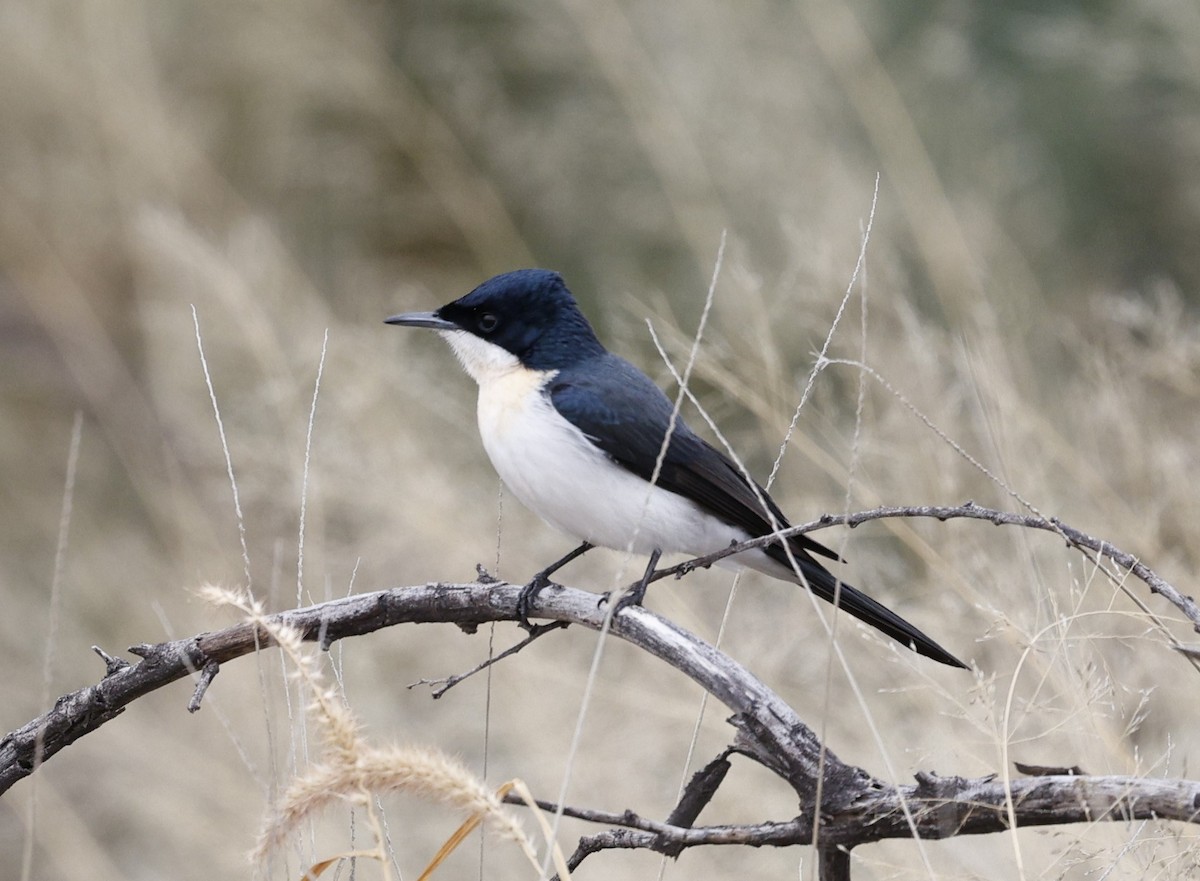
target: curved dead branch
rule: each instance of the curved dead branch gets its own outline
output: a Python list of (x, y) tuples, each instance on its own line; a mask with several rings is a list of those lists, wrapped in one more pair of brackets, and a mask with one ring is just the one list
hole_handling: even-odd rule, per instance
[[(1200, 782), (1070, 774), (1054, 768), (1016, 779), (943, 777), (921, 772), (915, 784), (894, 787), (828, 752), (790, 706), (745, 668), (707, 643), (647, 609), (629, 607), (610, 621), (610, 632), (648, 652), (693, 679), (731, 710), (732, 745), (692, 779), (681, 802), (663, 823), (628, 812), (616, 814), (564, 806), (564, 813), (614, 827), (581, 840), (573, 864), (601, 849), (647, 848), (676, 856), (685, 847), (720, 844), (803, 845), (819, 837), (823, 877), (848, 877), (847, 851), (858, 844), (888, 838), (937, 838), (1004, 831), (1014, 821), (1018, 826), (1155, 818), (1195, 823), (1200, 815)], [(141, 659), (134, 664), (97, 651), (106, 662), (106, 675), (97, 683), (60, 698), (51, 710), (0, 740), (0, 794), (66, 746), (117, 716), (135, 699), (191, 674), (197, 678), (189, 708), (194, 711), (223, 664), (272, 644), (266, 629), (244, 623), (182, 640), (130, 648)], [(452, 623), (470, 632), (485, 622), (518, 620), (517, 600), (522, 587), (483, 578), (473, 583), (436, 583), (357, 595), (271, 616), (272, 622), (289, 626), (326, 648), (337, 640), (404, 623)], [(798, 797), (798, 815), (790, 820), (739, 826), (695, 826), (696, 820), (730, 770), (729, 755), (738, 753), (766, 766), (790, 785)], [(1054, 531), (1076, 547), (1090, 549), (1134, 573), (1200, 625), (1194, 603), (1131, 556), (1055, 521), (989, 511), (970, 504), (956, 508), (889, 508), (824, 519), (791, 531), (892, 516), (970, 517)], [(539, 595), (530, 610), (533, 617), (600, 630), (606, 613), (593, 594), (553, 584)], [(667, 571), (677, 575), (744, 548), (744, 544)]]

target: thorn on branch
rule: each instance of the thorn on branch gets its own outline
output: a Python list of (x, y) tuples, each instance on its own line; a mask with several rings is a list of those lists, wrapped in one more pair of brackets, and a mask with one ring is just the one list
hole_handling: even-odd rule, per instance
[[(949, 799), (954, 798), (966, 782), (964, 778), (956, 776), (944, 777), (930, 771), (916, 771), (914, 777), (918, 783), (916, 794), (920, 797), (930, 799), (944, 798)], [(995, 775), (989, 775), (988, 779), (994, 779)]]
[(106, 668), (105, 678), (112, 676), (132, 666), (123, 659), (112, 656), (98, 646), (92, 645), (92, 650), (104, 661)]
[(922, 797), (937, 793), (938, 782), (940, 778), (933, 772), (919, 770), (914, 773), (914, 777), (918, 783), (916, 794)]
[[(930, 802), (928, 816), (932, 816), (937, 838), (950, 838), (959, 834), (970, 817), (972, 808), (962, 802), (962, 795), (971, 782), (959, 776), (942, 777), (932, 772), (917, 771), (914, 775), (918, 782), (915, 795)], [(985, 780), (994, 779), (995, 775), (989, 775)]]

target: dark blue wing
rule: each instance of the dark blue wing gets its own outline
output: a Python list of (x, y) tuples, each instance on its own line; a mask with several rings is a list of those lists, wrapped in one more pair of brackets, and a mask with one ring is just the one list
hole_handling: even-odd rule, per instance
[[(554, 408), (613, 460), (643, 479), (650, 480), (670, 423), (673, 404), (649, 378), (625, 360), (609, 353), (560, 371), (547, 389)], [(772, 532), (771, 514), (781, 529), (790, 523), (763, 488), (751, 485), (729, 459), (693, 432), (682, 420), (677, 418), (658, 478), (658, 486), (691, 500), (716, 517), (757, 537)], [(812, 554), (840, 560), (835, 553), (804, 535), (788, 539), (789, 548), (812, 592), (830, 603), (837, 597), (839, 607), (921, 654), (951, 666), (966, 667), (916, 627), (859, 590), (836, 579)], [(790, 569), (787, 552), (780, 542), (763, 548), (768, 555)]]
[[(602, 357), (560, 372), (548, 389), (553, 404), (559, 413), (582, 430), (597, 446), (619, 464), (646, 480), (650, 479), (670, 422), (673, 404), (651, 380), (625, 360), (606, 352)], [(658, 477), (658, 486), (691, 500), (727, 523), (740, 527), (755, 537), (772, 531), (771, 514), (782, 529), (790, 525), (783, 513), (762, 487), (752, 487), (735, 465), (678, 419)], [(831, 559), (839, 559), (835, 553), (803, 535), (791, 541), (795, 552), (812, 552)]]

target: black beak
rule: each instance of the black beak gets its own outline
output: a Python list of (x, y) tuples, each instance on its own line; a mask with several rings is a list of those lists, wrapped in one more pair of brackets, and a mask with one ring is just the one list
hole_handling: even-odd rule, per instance
[(385, 323), (393, 325), (428, 328), (438, 330), (459, 330), (458, 326), (452, 322), (439, 318), (435, 312), (412, 312), (395, 315), (385, 319)]

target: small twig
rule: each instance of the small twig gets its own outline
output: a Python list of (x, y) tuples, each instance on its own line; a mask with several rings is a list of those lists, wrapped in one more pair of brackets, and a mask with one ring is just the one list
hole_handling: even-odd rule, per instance
[(204, 695), (220, 670), (219, 662), (209, 660), (201, 669), (196, 683), (192, 697), (187, 706), (188, 713), (194, 713), (199, 710)]
[[(604, 825), (616, 826), (657, 833), (669, 831), (669, 825), (644, 818), (632, 811), (628, 810), (618, 813), (588, 808), (583, 808), (566, 805), (560, 806), (554, 802), (543, 799), (534, 799), (537, 806), (547, 813), (561, 812), (563, 816)], [(510, 804), (524, 806), (524, 800), (517, 793), (509, 793), (504, 796), (503, 801)]]
[[(698, 844), (745, 844), (750, 842), (782, 846), (802, 842), (809, 828), (807, 821), (799, 818), (787, 821), (690, 827), (648, 819), (629, 809), (619, 813), (559, 804), (543, 799), (535, 799), (536, 806), (548, 813), (561, 811), (562, 815), (570, 818), (623, 829), (648, 833), (660, 841), (656, 844), (638, 844), (633, 846), (646, 847), (662, 852), (673, 850), (678, 853), (686, 846)], [(509, 793), (503, 799), (506, 803), (524, 806), (524, 801), (514, 793)]]
[(556, 621), (550, 623), (534, 626), (523, 640), (502, 652), (487, 659), (466, 672), (439, 679), (421, 679), (406, 686), (410, 690), (419, 686), (440, 686), (431, 692), (432, 699), (438, 699), (454, 686), (503, 659), (515, 654), (535, 640), (553, 630), (564, 629), (569, 626), (569, 622)]
[(673, 826), (684, 827), (692, 827), (703, 809), (710, 803), (731, 767), (729, 760), (732, 750), (728, 748), (694, 774), (687, 784), (679, 801), (667, 818), (666, 823)]
[(783, 538), (804, 534), (831, 526), (844, 525), (852, 528), (869, 521), (888, 518), (933, 518), (943, 521), (962, 518), (988, 521), (996, 525), (1012, 525), (1052, 532), (1063, 538), (1069, 546), (1090, 551), (1107, 558), (1148, 585), (1152, 593), (1160, 594), (1191, 620), (1196, 631), (1200, 633), (1200, 605), (1191, 597), (1184, 594), (1132, 555), (1103, 540), (1095, 538), (1054, 518), (1018, 514), (982, 507), (968, 501), (959, 506), (883, 506), (870, 510), (844, 515), (823, 515), (820, 519), (732, 545), (718, 551), (657, 571), (649, 581), (671, 576), (681, 577), (698, 568), (706, 568), (729, 556), (776, 542)]
[(1014, 762), (1014, 766), (1019, 773), (1029, 776), (1055, 776), (1059, 775), (1072, 776), (1086, 776), (1086, 772), (1079, 766), (1044, 766)]

